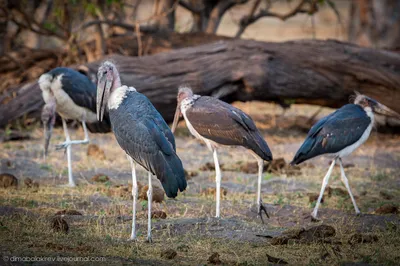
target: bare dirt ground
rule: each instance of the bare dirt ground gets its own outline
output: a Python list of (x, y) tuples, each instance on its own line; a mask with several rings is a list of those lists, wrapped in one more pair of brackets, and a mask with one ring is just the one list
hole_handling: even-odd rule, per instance
[[(315, 202), (309, 199), (319, 192), (323, 176), (328, 169), (329, 159), (321, 156), (296, 169), (283, 165), (263, 174), (262, 197), (270, 215), (265, 224), (256, 216), (255, 207), (256, 175), (253, 171), (253, 157), (242, 148), (222, 147), (219, 152), (223, 170), (222, 187), (227, 193), (223, 196), (221, 204), (221, 220), (215, 219), (214, 178), (212, 155), (203, 144), (193, 138), (181, 122), (177, 132), (177, 150), (185, 168), (189, 172), (188, 189), (175, 199), (166, 199), (162, 204), (154, 203), (154, 209), (165, 212), (168, 219), (153, 219), (154, 244), (145, 243), (147, 206), (146, 200), (140, 200), (138, 216), (139, 242), (127, 242), (131, 226), (130, 168), (125, 156), (112, 135), (91, 135), (91, 143), (97, 144), (104, 153), (106, 158), (97, 155), (87, 156), (87, 146), (73, 146), (74, 175), (79, 185), (75, 188), (64, 188), (58, 186), (67, 183), (66, 158), (63, 151), (54, 151), (54, 145), (63, 141), (62, 129), (56, 129), (52, 138), (50, 158), (45, 162), (42, 157), (42, 133), (40, 128), (33, 129), (30, 140), (0, 143), (1, 173), (11, 173), (19, 179), (18, 189), (1, 189), (0, 200), (0, 253), (10, 256), (104, 256), (106, 264), (177, 265), (200, 265), (218, 263), (233, 265), (263, 265), (277, 262), (281, 259), (291, 264), (344, 264), (348, 263), (375, 264), (396, 264), (400, 259), (398, 252), (400, 240), (400, 219), (396, 213), (400, 200), (400, 153), (399, 136), (380, 134), (374, 131), (366, 144), (344, 161), (353, 191), (363, 216), (356, 216), (350, 199), (341, 181), (339, 169), (335, 168), (330, 182), (331, 194), (326, 193), (319, 213), (321, 221), (312, 223), (310, 214)], [(239, 108), (251, 114), (268, 143), (276, 159), (283, 158), (288, 164), (304, 139), (310, 123), (309, 118), (319, 107), (296, 106), (285, 112), (278, 106), (262, 103), (236, 103)], [(51, 221), (56, 213), (63, 210), (76, 210), (83, 215), (62, 215), (69, 227), (68, 235), (51, 227)], [(95, 174), (105, 175), (111, 178), (102, 184), (91, 179)], [(28, 177), (40, 184), (38, 188), (28, 188), (23, 181)], [(83, 131), (79, 128), (70, 131), (73, 139), (83, 138)], [(139, 168), (138, 178), (142, 184), (146, 184), (146, 173)], [(318, 118), (332, 111), (324, 108), (319, 114)], [(389, 209), (389, 214), (381, 214), (380, 206)], [(209, 257), (215, 252), (219, 254), (219, 259)], [(311, 227), (316, 227), (315, 231), (306, 231)], [(154, 184), (160, 186), (158, 180), (154, 179)], [(326, 230), (320, 225), (329, 226)]]

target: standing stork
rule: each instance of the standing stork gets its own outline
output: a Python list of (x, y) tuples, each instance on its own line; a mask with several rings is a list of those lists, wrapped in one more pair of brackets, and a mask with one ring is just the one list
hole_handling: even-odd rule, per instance
[[(75, 182), (72, 173), (71, 145), (78, 144), (87, 144), (89, 140), (88, 130), (93, 133), (106, 133), (111, 131), (110, 123), (108, 117), (103, 122), (99, 122), (96, 117), (96, 87), (94, 83), (90, 81), (87, 77), (79, 72), (69, 68), (58, 67), (40, 76), (38, 83), (40, 87), (45, 104), (42, 111), (42, 120), (44, 127), (44, 155), (46, 159), (48, 153), (48, 149), (52, 131), (55, 121), (55, 113), (57, 112), (61, 117), (66, 140), (62, 143), (56, 146), (59, 149), (66, 149), (68, 164), (68, 176), (69, 182), (68, 186), (75, 187)], [(81, 121), (85, 136), (83, 140), (71, 140), (67, 129), (66, 119), (76, 120)]]
[(197, 138), (204, 141), (209, 149), (213, 152), (216, 174), (216, 217), (220, 219), (220, 196), (221, 172), (218, 160), (217, 151), (218, 144), (233, 146), (242, 146), (250, 150), (252, 155), (256, 158), (258, 165), (258, 186), (257, 195), (258, 213), (263, 221), (261, 210), (269, 217), (267, 212), (262, 203), (261, 194), (261, 185), (263, 169), (263, 160), (272, 161), (272, 155), (270, 149), (250, 117), (241, 110), (214, 97), (195, 95), (189, 87), (180, 87), (178, 91), (177, 102), (177, 106), (171, 132), (174, 132), (178, 123), (179, 118), (182, 114), (191, 133)]
[(127, 154), (131, 164), (132, 170), (132, 184), (133, 206), (132, 231), (130, 239), (136, 239), (136, 204), (138, 191), (135, 167), (138, 163), (148, 171), (148, 182), (149, 182), (147, 194), (148, 200), (148, 231), (147, 240), (151, 243), (151, 217), (152, 195), (152, 175), (156, 175), (160, 181), (168, 197), (176, 198), (178, 191), (184, 191), (187, 185), (182, 164), (176, 153), (175, 141), (174, 137), (165, 121), (148, 99), (142, 94), (137, 92), (135, 88), (126, 86), (121, 86), (121, 81), (116, 66), (109, 61), (105, 61), (98, 69), (97, 104), (97, 115), (99, 120), (102, 120), (107, 106), (109, 113), (112, 129), (120, 146)]
[(345, 174), (341, 159), (349, 155), (367, 140), (374, 125), (374, 112), (381, 114), (400, 118), (400, 115), (374, 100), (366, 96), (357, 93), (355, 99), (354, 104), (348, 104), (342, 107), (333, 113), (319, 120), (310, 130), (305, 141), (297, 152), (291, 164), (296, 165), (314, 157), (325, 154), (333, 156), (333, 160), (324, 178), (319, 196), (315, 207), (312, 213), (312, 217), (316, 219), (319, 206), (321, 202), (324, 191), (327, 185), (334, 166), (338, 162), (341, 172), (341, 179), (347, 190), (353, 203), (356, 214), (361, 213), (352, 194), (348, 180)]

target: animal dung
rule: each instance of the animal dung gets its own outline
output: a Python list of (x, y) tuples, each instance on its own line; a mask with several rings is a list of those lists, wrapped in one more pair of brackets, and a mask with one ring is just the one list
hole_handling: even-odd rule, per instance
[[(152, 196), (152, 202), (156, 202), (160, 203), (164, 201), (164, 190), (157, 186), (154, 186), (153, 184), (152, 189), (153, 187)], [(147, 197), (148, 185), (146, 185), (142, 187), (139, 193), (139, 197), (138, 198), (142, 200), (148, 200)]]
[(1, 174), (0, 175), (0, 188), (15, 188), (15, 190), (18, 186), (18, 179), (13, 175), (7, 173), (3, 173)]
[(271, 240), (271, 245), (282, 245), (290, 243), (311, 243), (323, 239), (331, 237), (336, 235), (336, 230), (332, 226), (323, 224), (321, 225), (314, 226), (307, 229), (303, 228), (297, 228), (288, 230), (283, 232), (282, 235), (275, 237)]
[(177, 252), (175, 250), (168, 248), (170, 249), (167, 249), (161, 252), (161, 258), (167, 259), (170, 260), (174, 259), (177, 255)]
[(216, 265), (219, 264), (223, 263), (222, 262), (220, 259), (220, 257), (219, 253), (215, 252), (211, 255), (210, 256), (207, 261), (208, 261), (208, 263)]
[(388, 203), (389, 204), (385, 204), (375, 210), (375, 214), (397, 214), (398, 212), (398, 207), (392, 204)]
[(66, 209), (64, 210), (59, 211), (54, 215), (58, 216), (56, 215), (82, 215), (82, 213), (76, 210), (70, 209), (71, 210)]
[(27, 188), (31, 188), (33, 183), (32, 179), (30, 178), (25, 178), (24, 181), (24, 183)]
[(87, 151), (87, 155), (95, 158), (101, 160), (105, 160), (106, 158), (104, 151), (97, 145), (95, 144), (89, 144), (88, 147)]
[[(309, 203), (312, 203), (317, 201), (319, 196), (319, 194), (315, 193), (309, 193), (307, 194), (309, 198)], [(324, 201), (324, 197), (322, 197), (321, 202), (322, 204)]]
[(163, 211), (159, 210), (154, 210), (156, 211), (152, 211), (151, 216), (152, 219), (165, 219), (167, 218), (167, 214)]
[[(216, 194), (216, 188), (214, 187), (209, 187), (207, 188), (203, 190), (202, 190), (201, 194), (207, 196), (207, 195), (211, 195), (215, 196)], [(226, 188), (221, 187), (221, 196), (226, 196), (228, 192)]]
[(58, 232), (62, 232), (66, 234), (68, 233), (69, 229), (68, 223), (61, 217), (60, 216), (56, 216), (52, 218), (51, 222), (51, 226), (54, 231)]
[(101, 174), (97, 174), (92, 177), (91, 180), (94, 182), (104, 183), (110, 180), (110, 179), (107, 175), (100, 173)]
[(372, 234), (355, 233), (349, 238), (348, 243), (352, 245), (359, 243), (370, 243), (378, 241), (378, 236), (373, 234)]
[(289, 263), (285, 261), (285, 260), (271, 256), (268, 254), (266, 254), (268, 261), (269, 262), (276, 264), (287, 264)]
[(186, 180), (190, 180), (193, 176), (194, 177), (198, 175), (198, 172), (196, 171), (188, 171), (184, 169), (185, 176)]

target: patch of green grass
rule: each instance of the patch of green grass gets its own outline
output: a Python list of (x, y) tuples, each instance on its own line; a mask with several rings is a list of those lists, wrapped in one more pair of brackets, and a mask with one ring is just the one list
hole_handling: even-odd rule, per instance
[(268, 173), (264, 175), (263, 180), (267, 181), (271, 179), (272, 179), (273, 176), (272, 173)]
[(52, 166), (48, 164), (41, 164), (40, 167), (40, 169), (48, 171), (52, 171)]

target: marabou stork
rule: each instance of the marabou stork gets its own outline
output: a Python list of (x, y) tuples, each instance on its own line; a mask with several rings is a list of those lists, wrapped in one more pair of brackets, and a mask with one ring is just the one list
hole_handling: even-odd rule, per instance
[(265, 207), (263, 206), (261, 196), (261, 185), (263, 169), (263, 160), (272, 161), (272, 155), (270, 149), (250, 117), (241, 110), (214, 97), (204, 96), (193, 94), (191, 88), (183, 86), (179, 88), (177, 98), (177, 106), (172, 127), (172, 132), (174, 132), (178, 123), (179, 117), (183, 114), (187, 126), (192, 135), (205, 142), (207, 146), (213, 154), (215, 164), (216, 178), (216, 217), (220, 219), (220, 196), (221, 174), (217, 153), (218, 144), (233, 146), (242, 146), (250, 150), (251, 154), (255, 157), (258, 163), (258, 186), (257, 195), (258, 213), (263, 221), (261, 210), (269, 217)]
[[(38, 83), (40, 87), (45, 104), (42, 113), (42, 120), (44, 127), (44, 135), (45, 139), (44, 146), (44, 155), (46, 159), (48, 152), (48, 148), (55, 119), (56, 111), (61, 117), (66, 140), (62, 143), (56, 146), (59, 149), (66, 148), (68, 164), (68, 174), (69, 182), (68, 186), (75, 187), (75, 182), (72, 174), (71, 145), (76, 144), (88, 144), (89, 138), (87, 127), (91, 133), (104, 133), (112, 131), (108, 117), (102, 122), (98, 121), (96, 115), (96, 87), (94, 83), (90, 81), (87, 77), (79, 72), (69, 68), (58, 67), (40, 76)], [(68, 131), (66, 119), (77, 120), (82, 122), (85, 137), (84, 140), (71, 140)]]
[(362, 94), (357, 93), (353, 104), (348, 104), (342, 107), (333, 113), (319, 120), (310, 130), (305, 141), (297, 152), (291, 164), (296, 165), (320, 155), (327, 154), (333, 156), (333, 160), (324, 178), (319, 196), (315, 207), (312, 213), (312, 217), (316, 220), (318, 210), (321, 200), (334, 166), (338, 162), (341, 172), (341, 179), (345, 186), (349, 194), (355, 209), (356, 214), (361, 213), (352, 194), (348, 180), (345, 174), (342, 162), (342, 158), (350, 154), (367, 140), (374, 125), (374, 112), (381, 114), (400, 118), (400, 115), (374, 100)]
[(187, 185), (182, 164), (180, 158), (176, 155), (175, 139), (170, 129), (162, 117), (144, 94), (137, 92), (135, 88), (121, 85), (121, 81), (116, 66), (109, 61), (105, 61), (98, 70), (97, 103), (97, 117), (101, 121), (107, 106), (109, 113), (112, 129), (120, 146), (127, 154), (131, 164), (132, 170), (132, 183), (133, 207), (132, 230), (130, 239), (136, 239), (136, 204), (138, 192), (137, 182), (135, 168), (137, 162), (148, 171), (148, 177), (149, 187), (147, 192), (148, 200), (148, 233), (147, 238), (150, 243), (151, 235), (152, 175), (156, 175), (160, 181), (168, 197), (176, 198), (178, 191), (184, 191)]

